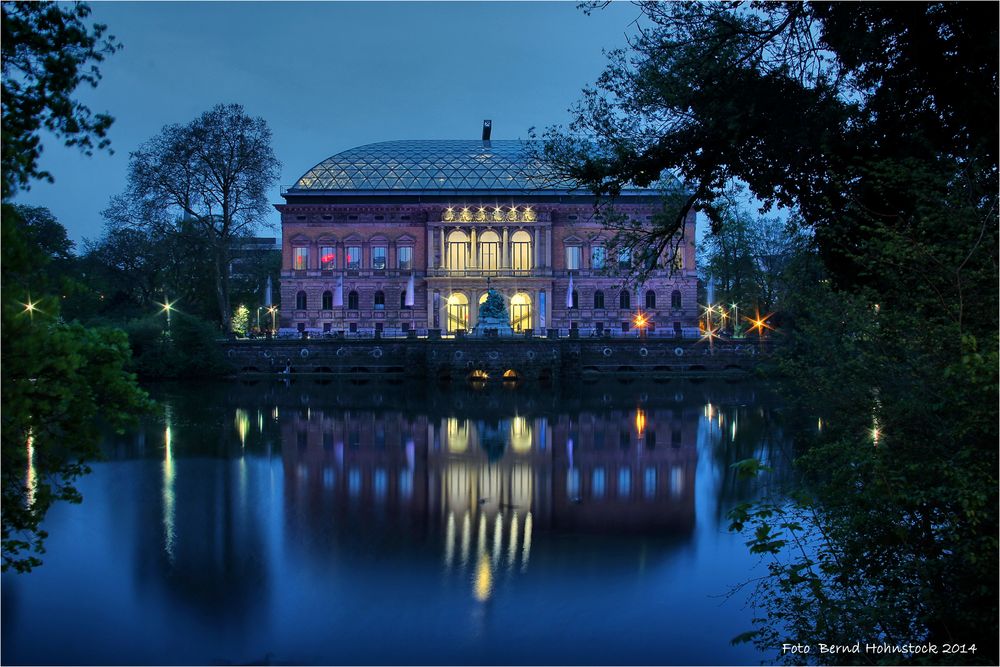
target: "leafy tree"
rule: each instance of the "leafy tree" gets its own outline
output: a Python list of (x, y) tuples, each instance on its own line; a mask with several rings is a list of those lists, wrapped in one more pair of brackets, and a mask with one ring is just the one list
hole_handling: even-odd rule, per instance
[(727, 195), (727, 200), (721, 212), (721, 221), (714, 233), (706, 236), (699, 248), (699, 263), (702, 276), (713, 280), (717, 291), (717, 299), (725, 303), (739, 303), (744, 308), (758, 308), (764, 312), (773, 311), (779, 304), (784, 285), (783, 276), (787, 265), (806, 240), (794, 220), (784, 222), (775, 217), (766, 217), (752, 213), (746, 203), (742, 203)]
[(47, 2), (9, 1), (2, 4), (2, 134), (3, 199), (9, 198), (20, 188), (28, 188), (32, 179), (52, 179), (51, 175), (38, 165), (42, 149), (40, 131), (44, 128), (71, 146), (79, 146), (88, 156), (94, 150), (108, 147), (107, 131), (113, 120), (109, 114), (93, 114), (89, 108), (71, 97), (80, 84), (97, 85), (100, 79), (97, 64), (122, 47), (113, 36), (105, 36), (106, 26), (97, 23), (88, 27), (85, 21), (91, 9), (81, 2), (70, 6)]
[(102, 40), (103, 26), (87, 27), (83, 21), (90, 12), (86, 5), (67, 7), (50, 3), (5, 2), (2, 9), (3, 133), (3, 199), (0, 232), (2, 363), (0, 370), (3, 410), (0, 414), (0, 498), (2, 568), (24, 572), (39, 564), (46, 534), (40, 527), (48, 508), (58, 500), (80, 501), (72, 482), (86, 471), (85, 460), (95, 455), (100, 423), (118, 426), (150, 405), (131, 375), (122, 370), (130, 355), (124, 333), (63, 323), (60, 317), (62, 271), (71, 249), (64, 230), (45, 209), (13, 206), (6, 200), (36, 178), (52, 178), (38, 166), (41, 147), (39, 132), (43, 128), (87, 153), (107, 145), (105, 134), (112, 118), (94, 114), (70, 97), (79, 83), (96, 84), (100, 75), (93, 64), (118, 48), (113, 39)]
[(87, 471), (85, 460), (96, 457), (100, 423), (120, 427), (138, 413), (150, 407), (144, 393), (136, 386), (134, 377), (123, 370), (130, 354), (126, 336), (120, 331), (63, 323), (59, 317), (60, 299), (52, 296), (49, 263), (59, 253), (32, 241), (31, 226), (19, 216), (23, 208), (4, 204), (2, 222), (3, 297), (2, 302), (2, 389), (5, 405), (0, 419), (2, 440), (2, 568), (25, 572), (39, 564), (46, 533), (39, 527), (50, 506), (58, 500), (78, 502), (82, 499), (72, 482)]
[[(825, 425), (821, 433), (799, 432), (802, 488), (781, 502), (738, 508), (735, 527), (753, 526), (751, 548), (771, 558), (772, 576), (764, 579), (757, 627), (750, 635), (761, 648), (779, 650), (781, 641), (913, 641), (977, 643), (978, 653), (947, 656), (951, 662), (997, 662), (997, 456), (998, 147), (997, 5), (962, 3), (640, 3), (645, 20), (629, 51), (617, 51), (595, 88), (586, 91), (569, 128), (548, 131), (545, 153), (556, 167), (599, 193), (614, 195), (628, 182), (645, 185), (670, 168), (690, 185), (689, 205), (706, 211), (716, 232), (726, 227), (725, 193), (737, 181), (766, 206), (785, 206), (809, 231), (811, 241), (783, 273), (796, 281), (786, 293), (783, 362), (791, 404)], [(679, 229), (685, 207), (675, 217), (664, 216), (656, 235), (670, 239)]]
[(271, 148), (271, 132), (263, 118), (250, 118), (239, 104), (216, 106), (186, 125), (171, 125), (131, 154), (127, 188), (124, 194), (114, 198), (105, 213), (107, 218), (121, 225), (138, 225), (166, 234), (191, 225), (201, 230), (205, 246), (202, 250), (211, 261), (219, 319), (228, 331), (231, 317), (229, 264), (235, 241), (257, 229), (270, 209), (266, 191), (276, 182), (280, 165)]

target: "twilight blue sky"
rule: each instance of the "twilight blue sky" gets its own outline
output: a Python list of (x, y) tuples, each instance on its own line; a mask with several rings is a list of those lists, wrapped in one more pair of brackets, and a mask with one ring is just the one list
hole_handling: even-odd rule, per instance
[[(336, 153), (361, 144), (394, 139), (479, 138), (483, 118), (494, 120), (493, 139), (525, 138), (529, 128), (568, 122), (567, 108), (579, 98), (581, 89), (596, 79), (606, 63), (602, 50), (624, 46), (640, 11), (629, 3), (617, 3), (588, 17), (571, 2), (140, 2), (91, 2), (93, 21), (105, 23), (125, 48), (102, 64), (103, 82), (95, 89), (80, 89), (77, 96), (96, 112), (107, 111), (117, 119), (110, 132), (115, 154), (99, 153), (89, 159), (48, 139), (41, 163), (57, 179), (53, 185), (37, 183), (16, 201), (49, 207), (75, 240), (99, 238), (104, 224), (100, 214), (111, 196), (123, 190), (129, 153), (167, 124), (187, 122), (217, 103), (240, 102), (251, 115), (264, 117), (272, 129), (275, 154), (283, 164), (280, 185), (290, 185), (311, 166)], [(276, 235), (278, 216), (275, 211), (268, 219)], [(281, 202), (277, 185), (270, 199)]]

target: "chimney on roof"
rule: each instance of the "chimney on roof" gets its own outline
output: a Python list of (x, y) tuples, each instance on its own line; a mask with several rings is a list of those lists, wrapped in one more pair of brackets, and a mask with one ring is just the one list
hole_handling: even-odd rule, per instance
[(483, 141), (486, 142), (490, 141), (491, 135), (492, 121), (488, 119), (483, 121), (482, 138)]

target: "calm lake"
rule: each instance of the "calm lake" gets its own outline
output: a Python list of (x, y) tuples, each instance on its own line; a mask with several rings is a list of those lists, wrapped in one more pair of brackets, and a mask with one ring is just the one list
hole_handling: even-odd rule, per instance
[(727, 532), (726, 510), (757, 493), (756, 483), (737, 479), (729, 464), (751, 456), (763, 457), (780, 473), (789, 448), (781, 428), (780, 403), (765, 387), (749, 382), (622, 383), (614, 381), (569, 387), (386, 384), (300, 381), (151, 386), (164, 411), (126, 435), (111, 436), (102, 444), (105, 457), (81, 483), (82, 505), (56, 505), (44, 525), (50, 534), (43, 566), (28, 575), (4, 574), (2, 581), (2, 660), (3, 664), (753, 664), (767, 657), (729, 639), (751, 628), (745, 590), (728, 598), (731, 589), (765, 570), (740, 537)]

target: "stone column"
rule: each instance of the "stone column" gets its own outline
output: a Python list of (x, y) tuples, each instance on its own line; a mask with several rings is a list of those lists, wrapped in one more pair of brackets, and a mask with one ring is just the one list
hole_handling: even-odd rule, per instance
[(540, 243), (540, 232), (538, 227), (534, 227), (533, 246), (533, 264), (532, 269), (535, 270), (539, 268), (541, 264)]
[(504, 226), (502, 230), (501, 259), (501, 269), (510, 269), (509, 256), (508, 227)]
[(545, 250), (547, 258), (545, 265), (547, 267), (553, 266), (553, 256), (551, 227), (546, 227), (545, 232)]
[(433, 324), (433, 291), (428, 283), (426, 291), (426, 328), (432, 328)]
[(470, 255), (470, 268), (474, 269), (478, 267), (477, 238), (477, 233), (475, 228), (473, 227), (470, 231), (471, 250)]
[(426, 265), (426, 269), (430, 274), (430, 270), (434, 268), (433, 257), (433, 248), (434, 234), (432, 228), (428, 226), (426, 236), (426, 247), (425, 251)]
[(446, 245), (446, 237), (445, 228), (443, 225), (440, 229), (440, 268), (447, 270), (448, 268)]
[(387, 264), (386, 269), (393, 269), (397, 268), (397, 249), (396, 242), (392, 240), (388, 241), (387, 256), (386, 260)]

